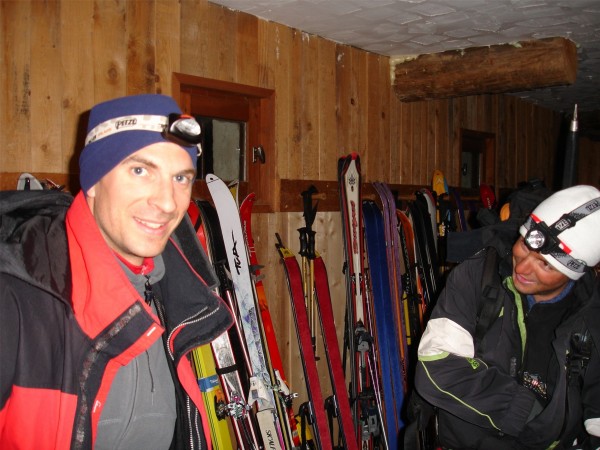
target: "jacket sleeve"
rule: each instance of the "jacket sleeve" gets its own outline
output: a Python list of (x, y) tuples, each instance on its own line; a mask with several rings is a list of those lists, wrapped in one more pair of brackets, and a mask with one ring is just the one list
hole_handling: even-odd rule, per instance
[(418, 392), (430, 403), (468, 422), (484, 428), (494, 429), (516, 437), (525, 425), (536, 403), (534, 394), (522, 386), (504, 370), (487, 364), (481, 359), (475, 357), (474, 342), (473, 338), (479, 302), (481, 298), (481, 284), (483, 257), (467, 260), (452, 270), (435, 307), (419, 345), (415, 384)]
[[(582, 388), (582, 397), (584, 426), (590, 437), (590, 443), (589, 448), (600, 449), (600, 332), (590, 324), (589, 328), (592, 330), (592, 350), (586, 371)], [(600, 307), (596, 307), (587, 317), (591, 321), (597, 321), (600, 316)], [(599, 287), (597, 283), (596, 289)]]
[(0, 274), (0, 286), (3, 286), (3, 291), (0, 295), (0, 334), (0, 357), (2, 362), (0, 365), (0, 435), (1, 437), (4, 425), (5, 408), (12, 391), (14, 373), (17, 366), (17, 353), (19, 320), (19, 316), (16, 305), (8, 288), (8, 283), (2, 284), (7, 280)]

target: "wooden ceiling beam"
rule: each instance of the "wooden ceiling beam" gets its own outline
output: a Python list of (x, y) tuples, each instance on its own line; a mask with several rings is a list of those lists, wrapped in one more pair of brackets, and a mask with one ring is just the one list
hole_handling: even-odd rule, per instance
[(393, 85), (396, 94), (401, 101), (412, 101), (456, 97), (481, 94), (493, 94), (524, 91), (554, 86), (571, 84), (575, 81), (577, 72), (577, 50), (574, 41), (556, 37), (515, 43), (448, 51), (434, 54), (427, 54), (395, 63)]

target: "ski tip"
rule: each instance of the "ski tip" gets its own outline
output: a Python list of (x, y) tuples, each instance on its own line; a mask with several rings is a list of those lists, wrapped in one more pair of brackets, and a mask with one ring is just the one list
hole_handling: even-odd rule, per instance
[(439, 196), (443, 194), (448, 194), (448, 187), (447, 182), (444, 175), (442, 171), (438, 169), (433, 171), (432, 182), (432, 187), (435, 192)]
[(207, 174), (205, 177), (205, 181), (208, 183), (213, 182), (219, 180), (220, 180), (220, 178), (214, 174)]
[(482, 183), (480, 186), (480, 197), (483, 204), (485, 208), (490, 209), (494, 209), (496, 202), (496, 198), (493, 189), (489, 185)]
[(44, 190), (44, 187), (40, 181), (36, 177), (29, 173), (21, 173), (17, 182), (17, 190)]
[(246, 207), (251, 207), (256, 200), (256, 195), (254, 192), (250, 192), (242, 201), (241, 207), (239, 208)]
[(352, 152), (350, 153), (340, 157), (339, 160), (339, 162), (344, 162), (359, 161), (360, 159), (360, 157), (358, 152)]

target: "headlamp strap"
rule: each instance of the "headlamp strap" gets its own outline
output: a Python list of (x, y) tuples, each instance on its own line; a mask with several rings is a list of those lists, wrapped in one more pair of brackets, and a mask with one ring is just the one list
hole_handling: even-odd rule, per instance
[(168, 117), (159, 115), (131, 115), (114, 118), (106, 121), (99, 124), (95, 127), (87, 134), (85, 142), (86, 146), (91, 143), (119, 132), (135, 130), (162, 132), (168, 126)]
[(533, 214), (529, 216), (524, 225), (527, 230), (528, 230), (535, 226), (550, 234), (555, 237), (566, 230), (575, 226), (578, 221), (599, 210), (600, 208), (600, 197), (598, 197), (589, 201), (570, 212), (564, 214), (555, 222), (549, 226), (539, 218)]

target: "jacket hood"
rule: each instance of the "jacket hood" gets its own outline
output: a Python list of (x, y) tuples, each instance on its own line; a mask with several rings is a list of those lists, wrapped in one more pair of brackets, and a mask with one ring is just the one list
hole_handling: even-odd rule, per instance
[(71, 286), (71, 276), (67, 265), (68, 255), (64, 217), (73, 200), (72, 194), (53, 190), (34, 190), (28, 191), (21, 190), (17, 191), (0, 191), (0, 272), (16, 277), (53, 295), (65, 299), (69, 299)]

